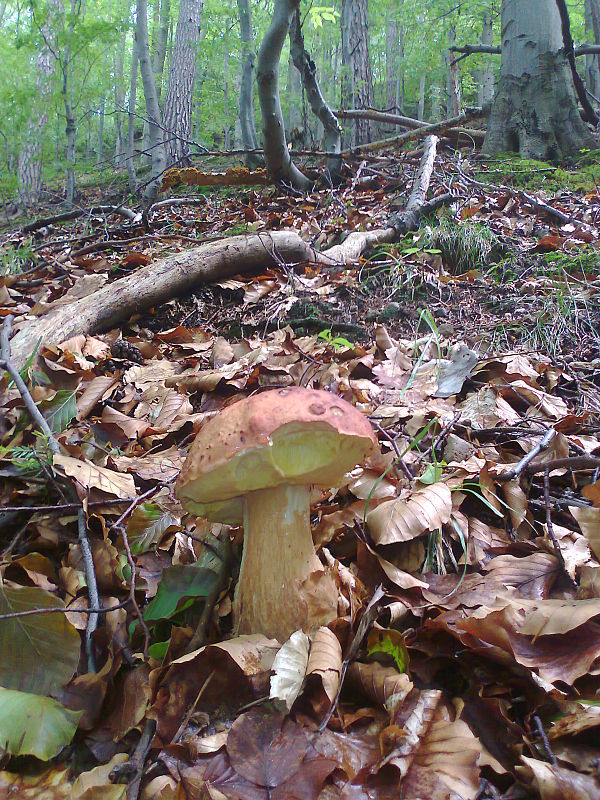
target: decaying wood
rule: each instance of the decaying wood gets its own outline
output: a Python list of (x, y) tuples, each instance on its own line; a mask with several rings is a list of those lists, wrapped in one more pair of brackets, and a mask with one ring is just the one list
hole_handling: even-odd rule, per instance
[(388, 227), (349, 234), (343, 242), (323, 252), (317, 251), (294, 231), (277, 231), (234, 237), (205, 244), (151, 263), (71, 304), (55, 308), (42, 317), (23, 321), (11, 343), (13, 361), (20, 369), (26, 362), (40, 341), (45, 344), (56, 344), (78, 335), (105, 331), (128, 319), (132, 314), (145, 311), (180, 294), (191, 291), (198, 286), (238, 274), (245, 274), (284, 264), (292, 266), (309, 262), (317, 263), (327, 267), (344, 266), (355, 262), (367, 248), (392, 241), (417, 225), (421, 214), (429, 211), (448, 201), (450, 196), (436, 198), (428, 204), (424, 202), (433, 170), (438, 138), (431, 136), (426, 141), (423, 155), (405, 211), (390, 218)]
[(235, 167), (219, 173), (204, 171), (195, 167), (172, 168), (165, 171), (162, 178), (161, 191), (165, 191), (170, 188), (180, 184), (206, 186), (230, 186), (253, 185), (265, 185), (270, 183), (266, 170), (262, 169), (251, 171), (244, 167)]
[(364, 153), (373, 152), (391, 146), (400, 146), (407, 142), (431, 135), (437, 135), (445, 133), (448, 129), (472, 120), (482, 117), (482, 112), (479, 108), (475, 111), (461, 114), (455, 117), (435, 123), (426, 125), (420, 128), (406, 132), (395, 137), (375, 141), (343, 152), (342, 157), (353, 155), (357, 153)]

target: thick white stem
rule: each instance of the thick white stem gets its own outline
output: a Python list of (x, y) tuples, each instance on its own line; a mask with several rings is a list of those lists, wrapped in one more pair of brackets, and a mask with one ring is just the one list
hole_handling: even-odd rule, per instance
[(313, 571), (323, 569), (315, 554), (310, 527), (310, 492), (307, 486), (282, 485), (277, 487), (251, 492), (244, 497), (244, 547), (239, 580), (234, 603), (234, 613), (238, 630), (240, 634), (261, 633), (284, 642), (293, 631), (308, 626), (307, 607), (301, 596), (301, 584)]

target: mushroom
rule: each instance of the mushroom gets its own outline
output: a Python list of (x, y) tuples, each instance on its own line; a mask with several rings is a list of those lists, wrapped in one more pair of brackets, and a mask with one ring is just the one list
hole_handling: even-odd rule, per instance
[(326, 391), (291, 387), (257, 394), (228, 406), (204, 425), (194, 441), (177, 482), (177, 495), (187, 510), (207, 519), (244, 527), (244, 545), (239, 579), (234, 598), (234, 623), (238, 633), (261, 633), (284, 641), (298, 628), (307, 632), (334, 619), (337, 612), (337, 592), (331, 576), (326, 573), (315, 553), (310, 526), (310, 490), (312, 485), (324, 488), (336, 487), (344, 475), (365, 457), (377, 441), (369, 421), (351, 404)]

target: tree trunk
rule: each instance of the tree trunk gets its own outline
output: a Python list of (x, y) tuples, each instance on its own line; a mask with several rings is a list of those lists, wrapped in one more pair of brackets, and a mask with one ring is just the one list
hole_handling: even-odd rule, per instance
[(180, 161), (187, 156), (191, 134), (191, 114), (196, 68), (197, 50), (200, 34), (200, 20), (203, 0), (181, 0), (169, 76), (169, 82), (165, 99), (164, 123), (166, 135), (168, 162), (171, 164)]
[(43, 43), (36, 60), (36, 75), (35, 79), (36, 97), (33, 108), (25, 127), (25, 134), (19, 151), (18, 164), (18, 202), (24, 208), (30, 207), (38, 202), (40, 197), (42, 184), (42, 144), (44, 137), (44, 131), (48, 118), (47, 108), (49, 96), (52, 90), (52, 79), (54, 72), (54, 63), (50, 48), (46, 43), (50, 41), (51, 32), (48, 23), (43, 30)]
[(124, 88), (124, 55), (125, 41), (124, 37), (120, 41), (120, 46), (118, 47), (114, 62), (114, 72), (115, 76), (114, 93), (114, 99), (115, 107), (114, 111), (115, 133), (115, 167), (118, 169), (124, 165), (125, 157), (123, 135), (123, 114), (125, 95)]
[(396, 107), (396, 91), (398, 64), (399, 27), (397, 20), (392, 17), (392, 9), (388, 9), (386, 21), (386, 48), (385, 55), (386, 73), (385, 77), (386, 99), (386, 110), (392, 113), (400, 113), (400, 109)]
[(291, 40), (292, 32), (290, 28), (290, 55), (288, 63), (288, 102), (289, 106), (288, 119), (288, 131), (290, 136), (294, 141), (295, 146), (301, 149), (305, 146), (304, 116), (303, 111), (302, 78), (299, 70), (295, 64), (291, 52), (292, 45)]
[(151, 155), (151, 176), (143, 195), (144, 204), (149, 205), (156, 200), (162, 175), (166, 166), (166, 158), (160, 110), (158, 104), (155, 81), (149, 52), (147, 10), (147, 0), (136, 0), (136, 11), (137, 15), (135, 36), (136, 40), (139, 64), (144, 92), (146, 111), (146, 115), (149, 121), (149, 131)]
[(101, 166), (103, 162), (104, 136), (105, 105), (105, 100), (102, 96), (98, 113), (98, 137), (96, 153), (96, 160), (97, 166)]
[(431, 89), (431, 119), (435, 122), (439, 121), (441, 117), (441, 89), (438, 84), (434, 84)]
[(153, 43), (152, 66), (155, 79), (157, 98), (160, 104), (162, 89), (163, 75), (170, 21), (170, 0), (161, 0), (160, 5), (160, 13), (158, 22), (158, 26), (153, 37)]
[[(588, 55), (585, 57), (586, 71), (586, 86), (588, 90), (594, 97), (598, 98), (600, 93), (600, 56), (596, 55)], [(594, 26), (593, 8), (595, 4), (596, 7), (596, 13), (598, 21), (600, 22), (600, 4), (599, 0), (585, 0), (585, 20), (586, 40), (600, 45), (600, 25)], [(598, 39), (596, 28), (598, 26)]]
[(279, 79), (281, 52), (295, 12), (299, 5), (299, 0), (275, 0), (272, 20), (260, 47), (257, 70), (257, 82), (262, 115), (265, 159), (270, 176), (275, 182), (289, 185), (300, 190), (309, 190), (312, 186), (311, 181), (299, 171), (292, 161), (286, 142), (285, 128), (279, 93)]
[[(240, 32), (242, 47), (242, 66), (240, 80), (238, 114), (243, 146), (245, 150), (254, 150), (258, 148), (258, 139), (256, 130), (254, 108), (254, 90), (256, 55), (254, 51), (254, 41), (252, 27), (251, 9), (249, 0), (237, 0), (240, 25)], [(258, 154), (248, 153), (245, 159), (247, 166), (251, 168), (262, 165), (264, 160)]]
[[(290, 28), (290, 40), (291, 56), (300, 75), (312, 111), (322, 125), (324, 138), (323, 146), (327, 152), (337, 154), (341, 152), (341, 129), (335, 116), (323, 96), (316, 75), (316, 66), (306, 49), (301, 24), (300, 11), (297, 7)], [(339, 182), (341, 167), (341, 158), (329, 157), (328, 162), (328, 168), (331, 180), (335, 185)]]
[[(494, 92), (494, 70), (488, 58), (481, 68), (479, 78), (479, 92), (478, 103), (480, 107), (485, 108), (490, 106), (493, 100)], [(481, 44), (487, 46), (493, 46), (493, 31), (492, 20), (490, 12), (485, 12), (483, 16), (482, 25)]]
[[(341, 25), (342, 53), (342, 91), (341, 108), (372, 108), (372, 78), (369, 57), (368, 26), (368, 0), (342, 0)], [(372, 123), (364, 120), (355, 120), (353, 124), (350, 139), (351, 146), (356, 146), (372, 140)]]
[(457, 116), (461, 113), (461, 96), (458, 64), (453, 53), (450, 48), (454, 46), (456, 42), (456, 34), (454, 25), (450, 25), (447, 36), (448, 44), (448, 49), (445, 56), (447, 69), (447, 104), (446, 115), (448, 119)]
[(131, 193), (135, 194), (137, 190), (137, 178), (134, 158), (135, 152), (135, 113), (137, 90), (138, 60), (138, 50), (135, 37), (132, 46), (132, 53), (129, 100), (128, 107), (128, 128), (126, 154), (126, 164), (128, 175), (129, 188)]
[(425, 97), (426, 79), (426, 75), (421, 75), (419, 87), (419, 95), (417, 115), (417, 119), (420, 121), (424, 121)]
[(579, 114), (570, 68), (564, 51), (560, 16), (555, 0), (530, 0), (526, 3), (515, 0), (502, 0), (502, 59), (500, 80), (489, 121), (483, 151), (487, 155), (510, 151), (519, 152), (522, 157), (544, 160), (558, 160), (583, 148), (595, 148), (596, 144)]

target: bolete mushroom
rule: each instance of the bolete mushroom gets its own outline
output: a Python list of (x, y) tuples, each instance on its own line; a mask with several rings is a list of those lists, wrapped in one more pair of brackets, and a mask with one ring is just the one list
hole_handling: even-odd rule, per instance
[(336, 487), (344, 474), (362, 460), (373, 447), (377, 439), (368, 420), (349, 403), (326, 391), (292, 387), (257, 394), (228, 406), (204, 425), (194, 441), (177, 482), (177, 495), (187, 510), (206, 519), (244, 526), (244, 544), (239, 580), (234, 599), (234, 621), (238, 633), (261, 633), (284, 641), (297, 629), (311, 630), (336, 618), (338, 592), (315, 554), (310, 525), (310, 490), (313, 485), (324, 488)]

